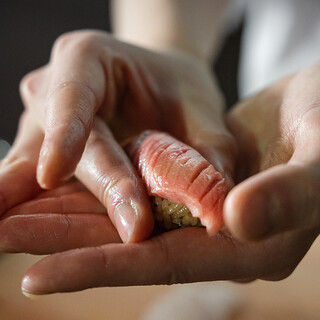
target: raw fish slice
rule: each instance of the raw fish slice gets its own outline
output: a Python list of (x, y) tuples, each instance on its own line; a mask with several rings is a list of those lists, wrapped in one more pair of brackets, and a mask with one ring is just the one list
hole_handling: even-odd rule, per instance
[(223, 225), (223, 219), (222, 212), (224, 200), (228, 191), (228, 186), (225, 178), (198, 152), (187, 145), (179, 141), (167, 134), (154, 131), (147, 131), (142, 134), (136, 142), (135, 146), (131, 147), (129, 153), (134, 155), (133, 160), (147, 187), (148, 192), (150, 196), (157, 196), (167, 199), (172, 202), (183, 204), (189, 208), (193, 216), (198, 217), (206, 228), (209, 234), (214, 234), (218, 232)]

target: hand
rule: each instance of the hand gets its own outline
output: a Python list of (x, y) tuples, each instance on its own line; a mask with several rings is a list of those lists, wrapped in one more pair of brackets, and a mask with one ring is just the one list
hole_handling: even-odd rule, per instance
[(259, 94), (242, 102), (230, 113), (228, 118), (229, 126), (237, 140), (240, 151), (238, 166), (238, 180), (242, 182), (232, 190), (228, 196), (225, 206), (225, 216), (226, 224), (234, 235), (243, 240), (258, 240), (269, 237), (275, 234), (286, 232), (297, 233), (304, 231), (319, 231), (320, 225), (320, 200), (319, 196), (320, 186), (320, 94), (318, 89), (320, 84), (320, 64), (316, 64), (302, 72), (278, 82)]
[(243, 244), (237, 241), (226, 232), (220, 232), (217, 236), (209, 237), (204, 228), (185, 228), (164, 233), (142, 242), (133, 244), (109, 244), (57, 253), (43, 259), (30, 268), (24, 277), (22, 284), (23, 293), (39, 295), (60, 292), (72, 292), (94, 287), (169, 284), (219, 280), (237, 280), (246, 281), (258, 278), (278, 280), (288, 276), (299, 262), (313, 241), (315, 235), (309, 232), (303, 232), (293, 235), (281, 235), (260, 243)]
[[(76, 248), (119, 242), (119, 238), (107, 215), (107, 211), (101, 203), (79, 182), (74, 182), (50, 191), (44, 191), (35, 198), (14, 207), (3, 215), (0, 224), (0, 245), (3, 252), (26, 252), (34, 254), (48, 254)], [(207, 228), (207, 232), (215, 234), (223, 227), (222, 206), (228, 187), (227, 181), (196, 151), (167, 134), (148, 130), (133, 140), (126, 148), (145, 184), (149, 194), (155, 194), (178, 203), (183, 203), (190, 208)], [(101, 132), (107, 130), (106, 125), (100, 123)], [(83, 157), (87, 157), (87, 147)]]
[[(263, 239), (260, 241), (240, 242), (224, 231), (213, 237), (209, 237), (203, 229), (190, 228), (168, 232), (138, 244), (111, 244), (53, 255), (44, 259), (32, 267), (27, 273), (23, 282), (23, 290), (35, 294), (81, 290), (89, 287), (152, 284), (164, 284), (216, 280), (250, 280), (258, 278), (272, 280), (282, 279), (290, 275), (303, 257), (319, 233), (319, 110), (318, 106), (319, 66), (315, 66), (296, 76), (285, 79), (237, 106), (229, 115), (229, 125), (237, 138), (242, 151), (240, 154), (238, 176), (243, 181), (232, 190), (227, 197), (225, 207), (225, 221), (231, 232), (241, 239)], [(270, 210), (263, 210), (274, 201), (281, 203)], [(270, 215), (272, 215), (271, 228), (269, 228)], [(257, 197), (261, 192), (266, 198)], [(267, 199), (265, 203), (258, 203), (262, 199)]]
[(87, 246), (96, 246), (108, 243), (117, 243), (121, 241), (117, 232), (111, 222), (103, 205), (79, 182), (72, 182), (56, 189), (42, 192), (36, 197), (13, 208), (3, 215), (0, 222), (0, 243), (1, 251), (15, 253), (20, 252), (34, 254), (49, 254)]
[[(27, 75), (22, 82), (21, 87), (22, 98), (27, 108), (26, 116), (27, 120), (22, 120), (21, 129), (14, 147), (2, 165), (0, 192), (2, 199), (0, 206), (3, 212), (22, 202), (32, 198), (40, 191), (35, 178), (35, 171), (37, 167), (37, 180), (43, 188), (54, 188), (68, 180), (74, 174), (106, 207), (110, 218), (124, 241), (132, 242), (144, 240), (149, 236), (153, 228), (153, 223), (148, 196), (141, 180), (119, 144), (146, 129), (159, 129), (170, 133), (198, 150), (221, 172), (231, 181), (234, 155), (234, 142), (224, 125), (222, 118), (222, 101), (210, 73), (210, 68), (197, 59), (182, 53), (162, 53), (149, 51), (123, 43), (102, 32), (92, 31), (81, 31), (67, 34), (58, 39), (54, 46), (50, 62), (46, 66)], [(102, 121), (108, 123), (113, 134), (106, 127), (102, 128)], [(31, 133), (22, 126), (31, 128)], [(94, 118), (97, 113), (101, 119)], [(19, 179), (19, 185), (13, 182)]]
[[(83, 170), (89, 170), (94, 171), (97, 165), (101, 170), (112, 168), (114, 176), (99, 177), (98, 183), (105, 183), (105, 193), (99, 196), (104, 199), (107, 204), (111, 203), (107, 208), (108, 216), (113, 218), (113, 224), (117, 225), (117, 230), (124, 240), (136, 241), (149, 235), (153, 228), (153, 219), (151, 215), (147, 210), (151, 210), (149, 199), (145, 193), (145, 188), (140, 178), (136, 176), (136, 182), (133, 177), (130, 182), (134, 183), (139, 193), (139, 187), (143, 192), (140, 197), (140, 202), (146, 206), (145, 211), (139, 212), (141, 215), (137, 217), (137, 221), (131, 234), (131, 239), (127, 239), (129, 234), (126, 224), (119, 224), (119, 219), (121, 219), (121, 210), (125, 209), (125, 213), (131, 214), (131, 210), (127, 209), (125, 201), (130, 201), (130, 197), (121, 202), (122, 198), (116, 199), (119, 197), (117, 187), (126, 186), (127, 179), (121, 179), (123, 175), (128, 176), (133, 176), (136, 172), (131, 163), (122, 149), (113, 139), (112, 135), (109, 130), (100, 119), (96, 118), (79, 166)], [(43, 138), (42, 131), (31, 116), (30, 112), (26, 112), (21, 118), (17, 137), (12, 148), (6, 158), (1, 162), (0, 173), (0, 187), (1, 193), (2, 214), (12, 208), (19, 211), (21, 207), (15, 208), (15, 205), (32, 199), (41, 192), (35, 176), (38, 156)], [(4, 241), (1, 245), (2, 251), (13, 251), (21, 249), (10, 246), (7, 247), (8, 243), (14, 243), (23, 242), (30, 238), (27, 233), (24, 240), (24, 232), (19, 235), (18, 239), (15, 239), (16, 233), (8, 234), (8, 230), (12, 230), (20, 226), (26, 230), (26, 226), (21, 223), (28, 223), (31, 230), (35, 230), (35, 225), (38, 225), (40, 234), (43, 234), (43, 226), (49, 222), (38, 215), (34, 217), (29, 216), (22, 220), (16, 220), (10, 219), (0, 223), (5, 224)], [(120, 177), (120, 182), (113, 184), (113, 180)], [(88, 179), (87, 184), (94, 184), (95, 182)], [(128, 185), (126, 189), (132, 190), (133, 186)], [(51, 210), (58, 210), (50, 208), (47, 212), (53, 212)], [(92, 212), (96, 212), (94, 208)]]

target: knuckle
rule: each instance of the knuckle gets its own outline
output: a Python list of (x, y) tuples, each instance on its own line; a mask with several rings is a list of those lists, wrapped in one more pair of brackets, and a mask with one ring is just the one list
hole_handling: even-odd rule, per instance
[(63, 229), (64, 234), (63, 234), (65, 238), (69, 238), (68, 237), (71, 232), (72, 224), (71, 220), (67, 214), (65, 213), (61, 213), (60, 218), (60, 224), (65, 227)]
[(192, 274), (193, 272), (190, 266), (186, 267), (180, 265), (176, 254), (172, 248), (170, 242), (164, 237), (159, 236), (153, 239), (156, 248), (156, 252), (158, 252), (159, 264), (160, 265), (164, 266), (163, 271), (159, 273), (159, 277), (156, 282), (158, 284), (162, 284), (171, 285), (181, 283), (187, 283), (191, 281), (189, 280), (195, 279)]
[(78, 113), (77, 113), (73, 115), (71, 122), (71, 130), (76, 133), (79, 137), (84, 137), (87, 135), (90, 125), (89, 121), (82, 116)]
[(72, 80), (67, 80), (55, 85), (49, 92), (46, 102), (47, 106), (52, 106), (62, 103), (60, 102), (67, 103), (72, 105), (76, 105), (77, 115), (83, 115), (82, 119), (83, 118), (91, 118), (92, 112), (100, 102), (100, 99), (92, 88), (92, 87), (80, 81)]
[(27, 99), (31, 96), (35, 94), (35, 90), (36, 90), (34, 83), (35, 85), (35, 76), (33, 72), (26, 74), (21, 80), (19, 86), (20, 94), (23, 99)]
[(82, 54), (85, 54), (96, 51), (94, 49), (98, 36), (96, 32), (92, 31), (74, 31), (72, 32), (68, 32), (63, 34), (58, 37), (54, 43), (53, 48), (53, 55), (54, 57), (58, 55), (63, 52), (68, 51), (74, 52)]
[(136, 177), (128, 174), (126, 168), (120, 163), (113, 163), (114, 168), (110, 168), (110, 171), (115, 171), (110, 174), (110, 172), (102, 175), (98, 178), (100, 187), (100, 198), (106, 207), (115, 207), (122, 204), (127, 201), (131, 194), (134, 193), (138, 186), (138, 182)]
[(319, 128), (320, 116), (320, 112), (319, 101), (318, 101), (311, 104), (309, 106), (309, 110), (304, 113), (298, 120), (298, 124), (296, 125), (297, 129), (296, 137), (301, 139), (302, 140), (306, 134), (308, 134), (308, 138), (311, 139), (315, 137), (316, 139), (319, 135), (320, 130)]
[[(103, 272), (104, 275), (108, 275), (110, 271), (110, 261), (105, 250), (103, 246), (98, 246), (93, 248), (93, 250), (95, 250), (97, 256), (100, 262), (100, 267)], [(103, 279), (102, 282), (103, 284)]]
[(47, 124), (47, 132), (51, 131), (53, 132), (60, 129), (67, 135), (65, 139), (70, 139), (70, 143), (74, 143), (84, 138), (89, 134), (90, 122), (87, 118), (80, 114), (79, 112), (75, 111), (60, 118), (59, 121), (52, 121)]
[(62, 51), (68, 46), (72, 43), (74, 42), (74, 38), (76, 37), (76, 34), (71, 32), (67, 32), (59, 36), (55, 41), (53, 45), (53, 53)]
[(160, 284), (164, 284), (169, 285), (175, 284), (180, 282), (180, 276), (179, 278), (180, 273), (177, 270), (176, 266), (174, 262), (174, 256), (171, 251), (170, 246), (170, 245), (167, 240), (163, 237), (158, 237), (153, 240), (154, 241), (157, 248), (156, 250), (159, 254), (158, 259), (159, 257), (160, 261), (159, 264), (165, 266), (163, 272), (158, 275), (160, 276), (156, 283)]

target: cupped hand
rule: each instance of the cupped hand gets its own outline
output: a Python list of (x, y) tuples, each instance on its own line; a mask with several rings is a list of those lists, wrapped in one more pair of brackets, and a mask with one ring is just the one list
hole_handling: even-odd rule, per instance
[[(22, 202), (30, 199), (41, 191), (37, 183), (43, 188), (50, 189), (57, 187), (64, 183), (74, 174), (101, 202), (107, 209), (109, 217), (117, 229), (123, 241), (132, 242), (143, 240), (149, 236), (153, 228), (153, 221), (148, 197), (144, 186), (132, 165), (120, 146), (145, 129), (156, 129), (167, 132), (195, 148), (222, 173), (226, 176), (231, 187), (234, 156), (234, 140), (224, 126), (222, 100), (213, 80), (209, 67), (199, 60), (181, 52), (153, 52), (124, 43), (103, 32), (95, 31), (79, 31), (62, 35), (54, 45), (50, 61), (47, 65), (27, 75), (21, 83), (22, 98), (27, 109), (25, 118), (29, 120), (22, 120), (20, 131), (12, 150), (2, 164), (0, 186), (0, 208), (3, 212)], [(103, 124), (107, 123), (111, 131)]]
[(221, 169), (232, 169), (231, 159), (221, 161), (220, 157), (231, 157), (222, 153), (212, 158), (211, 146), (224, 150), (233, 148), (232, 139), (222, 122), (223, 103), (212, 76), (210, 68), (206, 63), (183, 52), (154, 52), (122, 42), (103, 32), (93, 31), (79, 31), (62, 35), (54, 45), (50, 61), (48, 65), (27, 75), (21, 83), (21, 93), (25, 104), (43, 129), (45, 134), (37, 169), (37, 178), (40, 185), (45, 188), (52, 188), (66, 181), (72, 176), (81, 157), (91, 130), (95, 113), (108, 124), (117, 142), (121, 143), (147, 129), (153, 129), (167, 132), (202, 152)]
[(320, 230), (320, 224), (320, 94), (318, 89), (320, 85), (320, 64), (316, 64), (297, 74), (281, 80), (262, 92), (251, 98), (246, 99), (232, 110), (228, 117), (229, 127), (236, 138), (240, 151), (238, 165), (238, 181), (242, 181), (229, 193), (225, 206), (225, 220), (232, 233), (242, 240), (259, 240), (282, 232), (299, 232), (303, 230)]
[[(242, 102), (232, 110), (228, 117), (229, 126), (237, 140), (240, 152), (237, 171), (239, 184), (229, 194), (225, 203), (224, 214), (226, 225), (235, 237), (243, 241), (258, 241), (263, 251), (265, 240), (274, 242), (274, 264), (279, 266), (279, 262), (286, 258), (292, 271), (297, 265), (300, 260), (292, 261), (292, 255), (298, 255), (302, 257), (319, 234), (320, 228), (320, 97), (319, 89), (320, 83), (320, 64), (318, 63), (299, 73), (281, 80), (257, 95)], [(286, 238), (296, 239), (296, 245), (285, 242)], [(270, 259), (269, 252), (265, 251), (265, 258)], [(273, 279), (271, 274), (266, 279)], [(284, 270), (279, 269), (279, 273)]]

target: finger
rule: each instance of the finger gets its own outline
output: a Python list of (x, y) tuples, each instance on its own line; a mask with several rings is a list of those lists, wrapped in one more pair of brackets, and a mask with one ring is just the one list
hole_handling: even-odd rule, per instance
[(283, 231), (298, 229), (313, 228), (320, 225), (320, 206), (319, 193), (320, 189), (319, 176), (316, 172), (307, 167), (288, 164), (273, 167), (244, 181), (233, 189), (226, 198), (224, 209), (224, 215), (226, 223), (229, 229), (237, 238), (245, 240), (258, 240)]
[(301, 249), (310, 246), (314, 238), (305, 234), (285, 241), (270, 242), (262, 247), (256, 243), (250, 244), (250, 246), (237, 243), (229, 236), (221, 234), (210, 238), (202, 228), (188, 228), (170, 232), (163, 235), (138, 244), (112, 244), (103, 246), (70, 251), (60, 254), (56, 254), (46, 258), (36, 264), (28, 271), (23, 280), (22, 287), (23, 291), (30, 294), (46, 294), (56, 292), (64, 292), (81, 290), (92, 287), (167, 284), (205, 281), (262, 277), (281, 268), (285, 269), (291, 264), (297, 263), (303, 256)]
[(38, 198), (21, 204), (13, 208), (6, 213), (0, 223), (0, 246), (2, 252), (25, 252), (35, 254), (47, 254), (85, 246), (99, 245), (112, 242), (121, 242), (118, 234), (107, 216), (105, 208), (91, 193), (80, 191), (48, 198)]
[(38, 197), (30, 201), (25, 202), (14, 207), (3, 215), (3, 219), (4, 218), (17, 215), (24, 215), (40, 213), (77, 213), (79, 212), (84, 213), (91, 212), (91, 213), (107, 215), (106, 209), (91, 193), (87, 192), (74, 192), (69, 194), (65, 194), (58, 196), (46, 198), (40, 198)]
[(35, 174), (37, 161), (43, 135), (37, 126), (32, 120), (29, 114), (24, 114), (21, 118), (19, 126), (18, 134), (12, 147), (5, 159), (1, 162), (0, 179), (0, 214), (1, 214), (15, 205), (21, 202), (28, 200), (33, 197), (41, 191), (41, 189), (37, 183)]
[(240, 279), (232, 280), (233, 282), (238, 283), (249, 283), (254, 281), (258, 279), (254, 278), (247, 278), (245, 279)]
[(94, 127), (90, 135), (82, 158), (76, 170), (76, 175), (101, 202), (107, 208), (108, 214), (124, 242), (134, 242), (143, 240), (150, 236), (153, 229), (153, 219), (150, 202), (143, 184), (132, 164), (123, 150), (114, 139), (111, 133), (105, 124), (99, 118), (95, 118)]
[(23, 102), (24, 106), (29, 112), (38, 117), (37, 121), (42, 125), (45, 118), (45, 110), (43, 107), (44, 101), (48, 87), (49, 66), (46, 65), (42, 67), (32, 71), (25, 75), (20, 82), (20, 95)]
[(40, 254), (48, 254), (89, 246), (95, 246), (104, 244), (121, 242), (117, 232), (108, 217), (91, 213), (45, 213), (21, 215), (16, 215), (6, 218), (0, 222), (0, 251), (2, 252)]
[(164, 198), (176, 203), (181, 203), (187, 206), (195, 217), (198, 217), (211, 235), (217, 233), (221, 228), (223, 224), (222, 215), (222, 206), (229, 187), (227, 181), (219, 171), (195, 150), (167, 134), (154, 131), (146, 131), (134, 142), (126, 148), (132, 158), (144, 181), (150, 195)]
[(48, 189), (53, 188), (68, 180), (72, 175), (84, 149), (85, 144), (91, 129), (94, 114), (102, 103), (106, 84), (103, 68), (98, 57), (97, 48), (90, 36), (85, 34), (77, 35), (68, 34), (59, 38), (54, 47), (48, 76), (50, 79), (45, 105), (45, 138), (41, 150), (37, 174), (37, 179), (42, 187)]
[(37, 194), (36, 199), (47, 198), (53, 198), (57, 197), (64, 196), (71, 193), (82, 192), (87, 191), (87, 188), (81, 183), (77, 181), (78, 182), (72, 182), (64, 185), (58, 188), (50, 190), (46, 190), (42, 192), (38, 195)]

